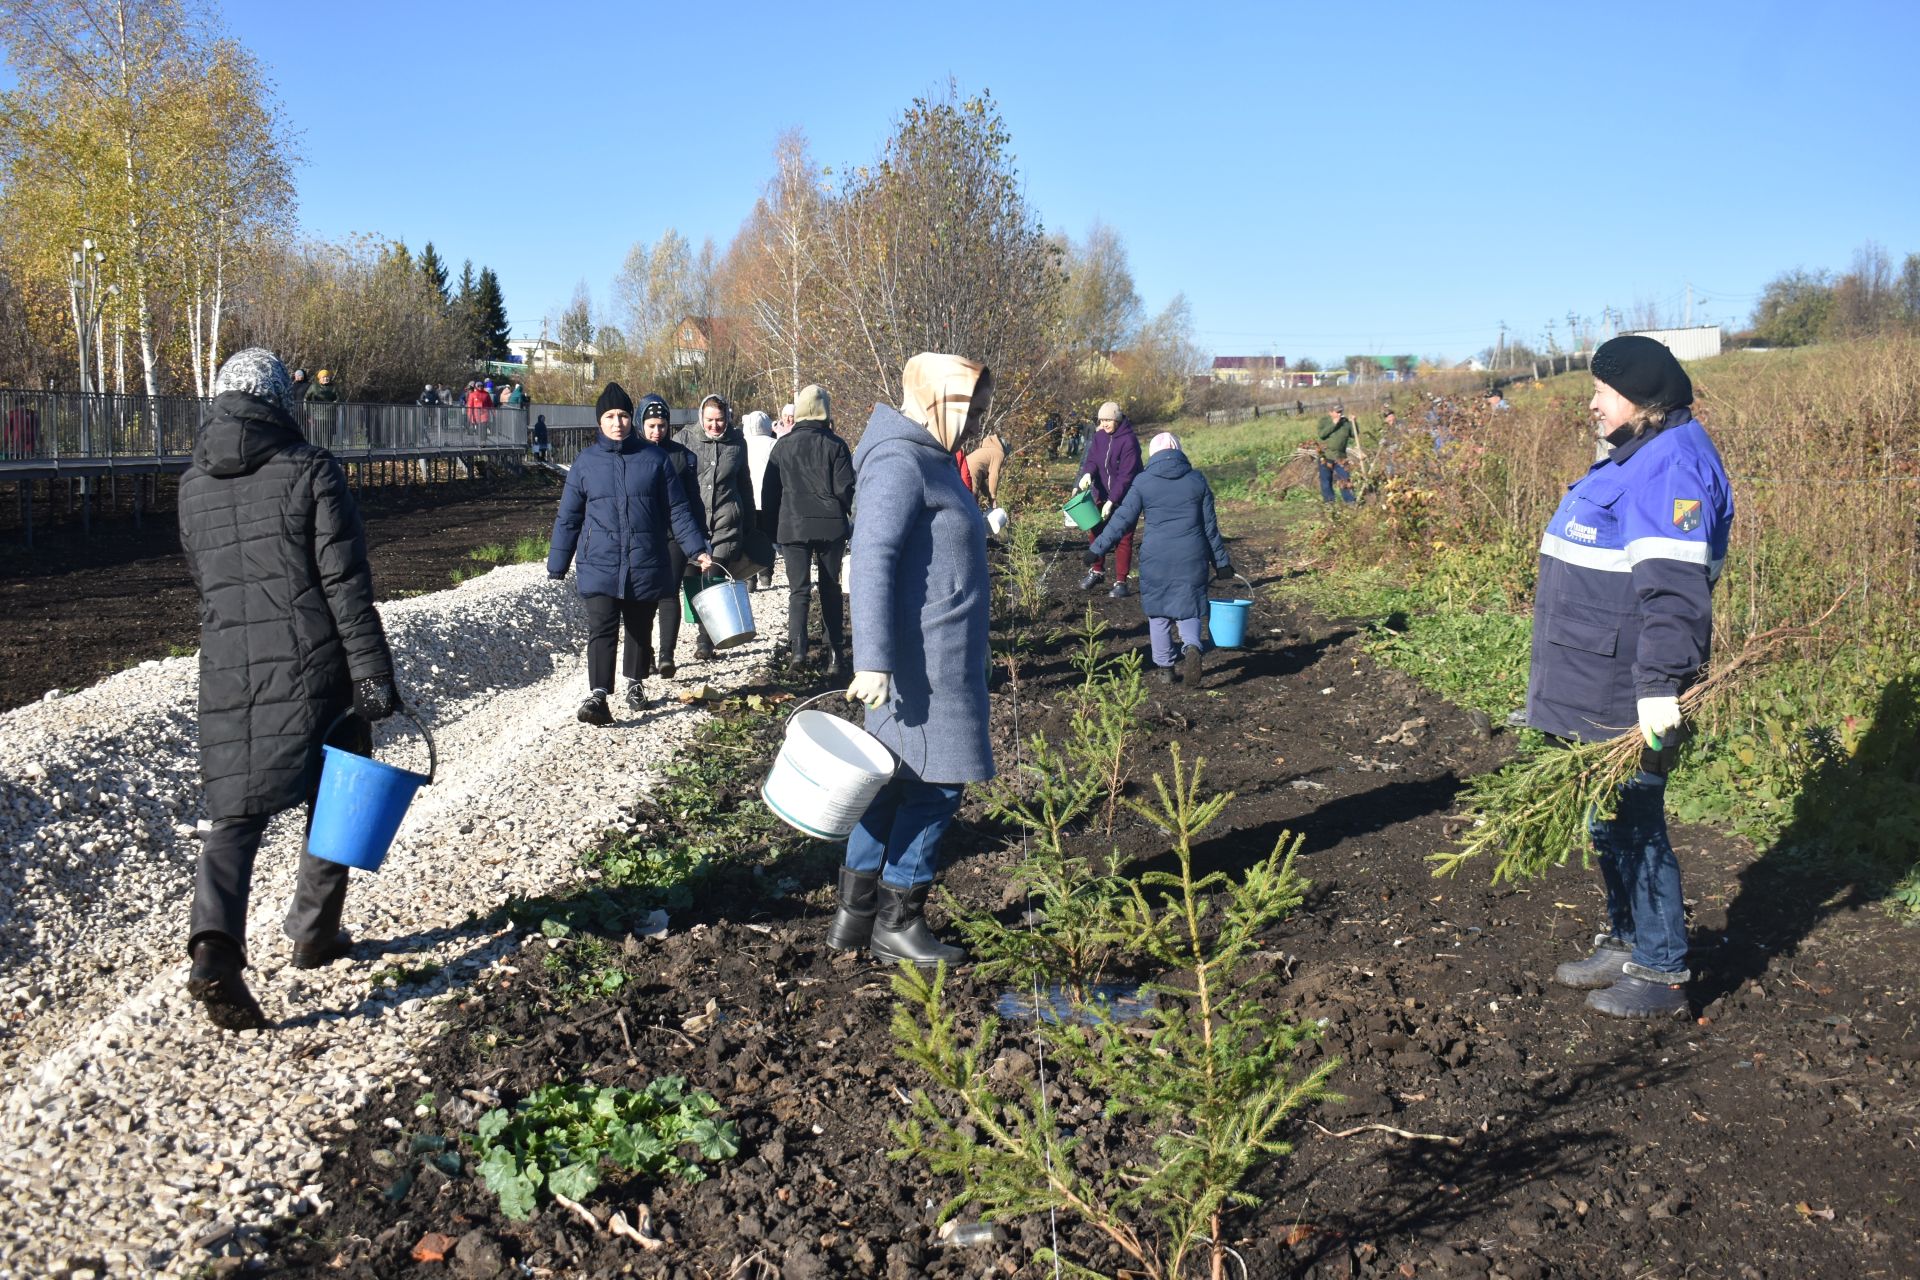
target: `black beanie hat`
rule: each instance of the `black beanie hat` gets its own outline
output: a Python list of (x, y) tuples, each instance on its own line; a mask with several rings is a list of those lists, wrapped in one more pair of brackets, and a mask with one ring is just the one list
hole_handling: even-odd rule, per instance
[(627, 392), (616, 382), (609, 382), (600, 395), (596, 403), (596, 418), (612, 410), (622, 411), (631, 416), (633, 409), (633, 404)]
[(1694, 396), (1690, 378), (1673, 354), (1664, 344), (1643, 335), (1629, 334), (1609, 339), (1595, 351), (1591, 361), (1591, 374), (1637, 406), (1673, 409), (1692, 405)]
[(651, 418), (656, 418), (663, 421), (670, 421), (669, 407), (662, 397), (656, 394), (648, 394), (642, 398), (639, 417), (643, 422)]

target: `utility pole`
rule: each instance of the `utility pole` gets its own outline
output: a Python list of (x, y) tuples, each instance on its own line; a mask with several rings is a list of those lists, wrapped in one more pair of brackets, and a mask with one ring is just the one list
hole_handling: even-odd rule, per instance
[(1506, 322), (1502, 319), (1499, 323), (1499, 335), (1496, 348), (1494, 367), (1500, 369), (1507, 368), (1507, 348), (1505, 340), (1507, 329)]
[(1686, 285), (1686, 299), (1684, 327), (1693, 327), (1693, 290), (1690, 280)]
[(1578, 338), (1577, 315), (1574, 309), (1570, 308), (1567, 317), (1570, 349), (1576, 353), (1580, 350), (1581, 345)]

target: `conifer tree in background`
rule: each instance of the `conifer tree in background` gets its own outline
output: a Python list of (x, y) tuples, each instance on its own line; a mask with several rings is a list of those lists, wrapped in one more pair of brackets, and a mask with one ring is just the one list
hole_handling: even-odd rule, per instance
[(464, 263), (451, 306), (454, 320), (463, 341), (463, 355), (470, 360), (484, 357), (485, 341), (479, 330), (477, 301), (478, 285), (471, 261), (467, 259)]
[(428, 240), (418, 258), (418, 268), (441, 297), (444, 305), (450, 306), (449, 277), (445, 262), (438, 254), (432, 242)]
[(509, 354), (508, 343), (511, 331), (498, 278), (491, 268), (482, 266), (475, 295), (475, 333), (480, 357), (489, 360), (505, 360)]

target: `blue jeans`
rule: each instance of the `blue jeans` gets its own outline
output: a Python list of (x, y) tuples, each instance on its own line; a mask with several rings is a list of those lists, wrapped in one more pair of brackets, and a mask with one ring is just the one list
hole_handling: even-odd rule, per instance
[(932, 883), (937, 869), (937, 846), (959, 806), (964, 787), (960, 785), (933, 783), (898, 773), (879, 793), (848, 837), (845, 865), (862, 874), (880, 871), (885, 882), (899, 889)]
[[(1336, 500), (1334, 483), (1336, 478), (1343, 484), (1349, 480), (1349, 473), (1345, 467), (1339, 464), (1322, 461), (1318, 465), (1318, 470), (1322, 499), (1330, 504)], [(1339, 499), (1350, 504), (1357, 501), (1350, 486), (1339, 489)]]
[(1626, 972), (1652, 981), (1678, 983), (1687, 981), (1687, 942), (1680, 870), (1668, 838), (1664, 809), (1665, 777), (1642, 770), (1621, 787), (1616, 815), (1608, 821), (1589, 820), (1589, 829), (1605, 883), (1611, 933), (1633, 947)]

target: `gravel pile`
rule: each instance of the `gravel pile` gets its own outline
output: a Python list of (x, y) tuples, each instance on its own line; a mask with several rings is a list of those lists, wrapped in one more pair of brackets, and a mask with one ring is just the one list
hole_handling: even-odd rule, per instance
[[(597, 731), (572, 719), (584, 687), (584, 614), (571, 584), (549, 584), (540, 564), (501, 568), (449, 591), (381, 606), (403, 694), (435, 731), (441, 778), (416, 799), (381, 875), (355, 874), (345, 921), (360, 941), (354, 958), (317, 972), (293, 971), (279, 921), (291, 894), (302, 829), (298, 813), (275, 822), (257, 864), (249, 925), (250, 983), (276, 1029), (230, 1035), (213, 1030), (185, 994), (185, 945), (200, 805), (195, 734), (196, 659), (148, 662), (85, 690), (0, 714), (0, 1193), (0, 1276), (177, 1275), (244, 1250), (248, 1235), (270, 1220), (322, 1211), (313, 1177), (325, 1158), (319, 1130), (337, 1131), (346, 1114), (409, 1077), (414, 1049), (433, 1034), (431, 1006), (466, 987), (514, 946), (514, 936), (468, 925), (512, 894), (541, 892), (572, 876), (578, 850), (596, 838), (697, 728), (701, 711), (669, 700), (635, 720)], [(760, 638), (709, 663), (691, 664), (673, 686), (742, 684), (784, 638), (784, 593), (755, 596)], [(425, 770), (418, 736), (398, 718), (379, 727), (379, 757)]]

